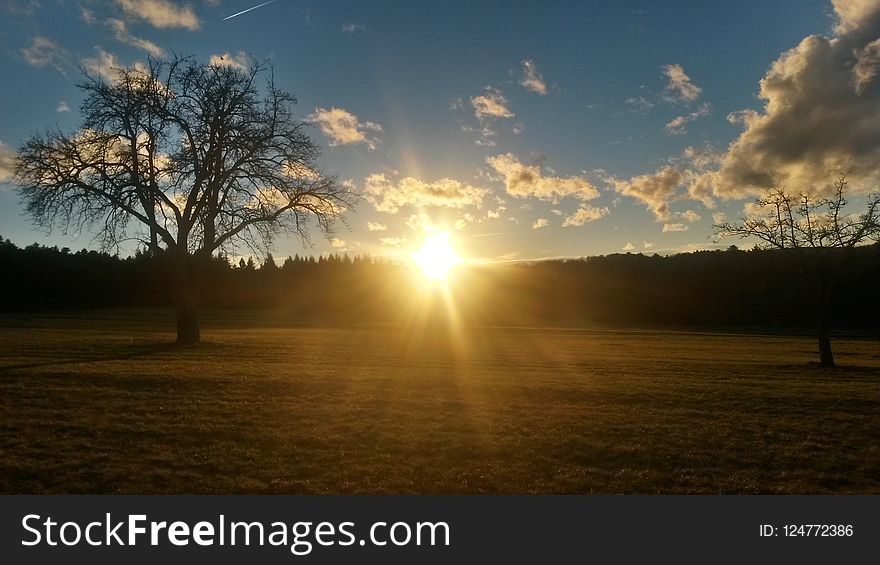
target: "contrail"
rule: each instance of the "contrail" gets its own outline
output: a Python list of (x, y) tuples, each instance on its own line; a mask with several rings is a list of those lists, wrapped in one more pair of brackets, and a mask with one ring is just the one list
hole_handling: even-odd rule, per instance
[(270, 0), (260, 4), (239, 12), (226, 17), (220, 21), (225, 21), (238, 16), (257, 9), (272, 3), (276, 0)]

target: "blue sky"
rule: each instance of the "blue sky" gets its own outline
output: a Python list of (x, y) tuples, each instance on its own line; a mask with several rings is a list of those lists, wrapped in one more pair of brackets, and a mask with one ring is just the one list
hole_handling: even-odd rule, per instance
[[(824, 186), (835, 167), (854, 168), (854, 187), (867, 190), (876, 177), (874, 145), (852, 152), (850, 144), (798, 147), (782, 142), (801, 109), (767, 103), (793, 101), (823, 110), (813, 97), (827, 83), (849, 88), (841, 104), (852, 98), (852, 121), (874, 118), (860, 104), (874, 101), (872, 42), (878, 38), (876, 3), (802, 0), (722, 2), (330, 2), (280, 0), (226, 21), (222, 18), (260, 3), (237, 0), (41, 0), (0, 2), (0, 85), (1, 176), (11, 151), (31, 134), (49, 128), (76, 129), (78, 120), (80, 65), (94, 69), (143, 61), (147, 52), (189, 54), (204, 60), (222, 54), (234, 64), (242, 53), (273, 62), (277, 83), (298, 97), (297, 115), (314, 123), (312, 138), (322, 146), (321, 166), (365, 195), (331, 242), (317, 239), (307, 253), (338, 251), (394, 255), (417, 245), (428, 229), (449, 230), (462, 254), (494, 260), (604, 254), (625, 251), (665, 253), (710, 246), (713, 216), (735, 217), (762, 187), (748, 179), (765, 178), (797, 188)], [(46, 235), (30, 227), (11, 185), (0, 185), (0, 234), (22, 245), (33, 241), (76, 248), (92, 245), (90, 236)], [(810, 135), (848, 124), (838, 117), (818, 120)], [(281, 240), (276, 256), (305, 252), (298, 240)], [(761, 92), (760, 81), (769, 75), (786, 80)], [(857, 89), (848, 78), (856, 68), (867, 70)], [(815, 45), (803, 40), (814, 34), (826, 40)], [(839, 157), (844, 147), (854, 154), (852, 162)], [(772, 65), (783, 57), (803, 65)], [(824, 67), (815, 49), (825, 49)]]

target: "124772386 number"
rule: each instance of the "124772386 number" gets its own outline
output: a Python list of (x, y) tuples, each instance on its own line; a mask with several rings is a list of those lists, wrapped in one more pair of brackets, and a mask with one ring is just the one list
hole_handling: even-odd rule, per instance
[(785, 537), (850, 537), (854, 534), (852, 525), (846, 525), (840, 524), (836, 525), (822, 524), (787, 524), (782, 527)]

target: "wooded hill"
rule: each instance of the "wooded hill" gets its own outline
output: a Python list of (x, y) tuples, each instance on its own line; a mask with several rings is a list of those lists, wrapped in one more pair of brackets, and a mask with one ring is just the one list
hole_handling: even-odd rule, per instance
[[(805, 249), (704, 251), (669, 256), (632, 254), (618, 254), (580, 259), (480, 265), (459, 269), (450, 283), (451, 310), (442, 289), (426, 289), (412, 267), (361, 256), (288, 257), (279, 267), (270, 256), (258, 266), (252, 261), (234, 264), (223, 256), (212, 260), (201, 293), (202, 307), (272, 309), (289, 313), (291, 318), (320, 323), (394, 323), (418, 318), (423, 321), (444, 320), (454, 315), (462, 322), (480, 324), (605, 324), (683, 326), (757, 326), (812, 327), (823, 275), (833, 278), (833, 324), (835, 328), (880, 330), (880, 244), (848, 249), (814, 250)], [(171, 306), (171, 272), (163, 256), (138, 253), (128, 259), (85, 249), (79, 252), (36, 245), (21, 248), (0, 237), (0, 310), (7, 312), (74, 309)]]

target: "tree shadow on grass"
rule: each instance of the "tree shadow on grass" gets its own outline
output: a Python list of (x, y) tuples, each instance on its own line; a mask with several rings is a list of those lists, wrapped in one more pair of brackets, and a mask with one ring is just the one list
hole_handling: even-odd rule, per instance
[(63, 359), (56, 359), (26, 363), (13, 364), (0, 366), (0, 375), (20, 370), (50, 367), (60, 367), (90, 363), (96, 363), (114, 361), (123, 361), (141, 358), (147, 359), (158, 355), (209, 350), (219, 346), (210, 342), (203, 342), (198, 344), (182, 345), (172, 342), (156, 342), (133, 344), (108, 344), (107, 351), (100, 351), (75, 357), (67, 356)]
[(811, 361), (804, 365), (814, 371), (827, 373), (829, 376), (838, 375), (856, 376), (860, 375), (875, 377), (880, 376), (880, 367), (874, 366), (857, 365), (851, 364), (837, 364), (831, 367), (824, 366), (820, 363), (816, 361)]

